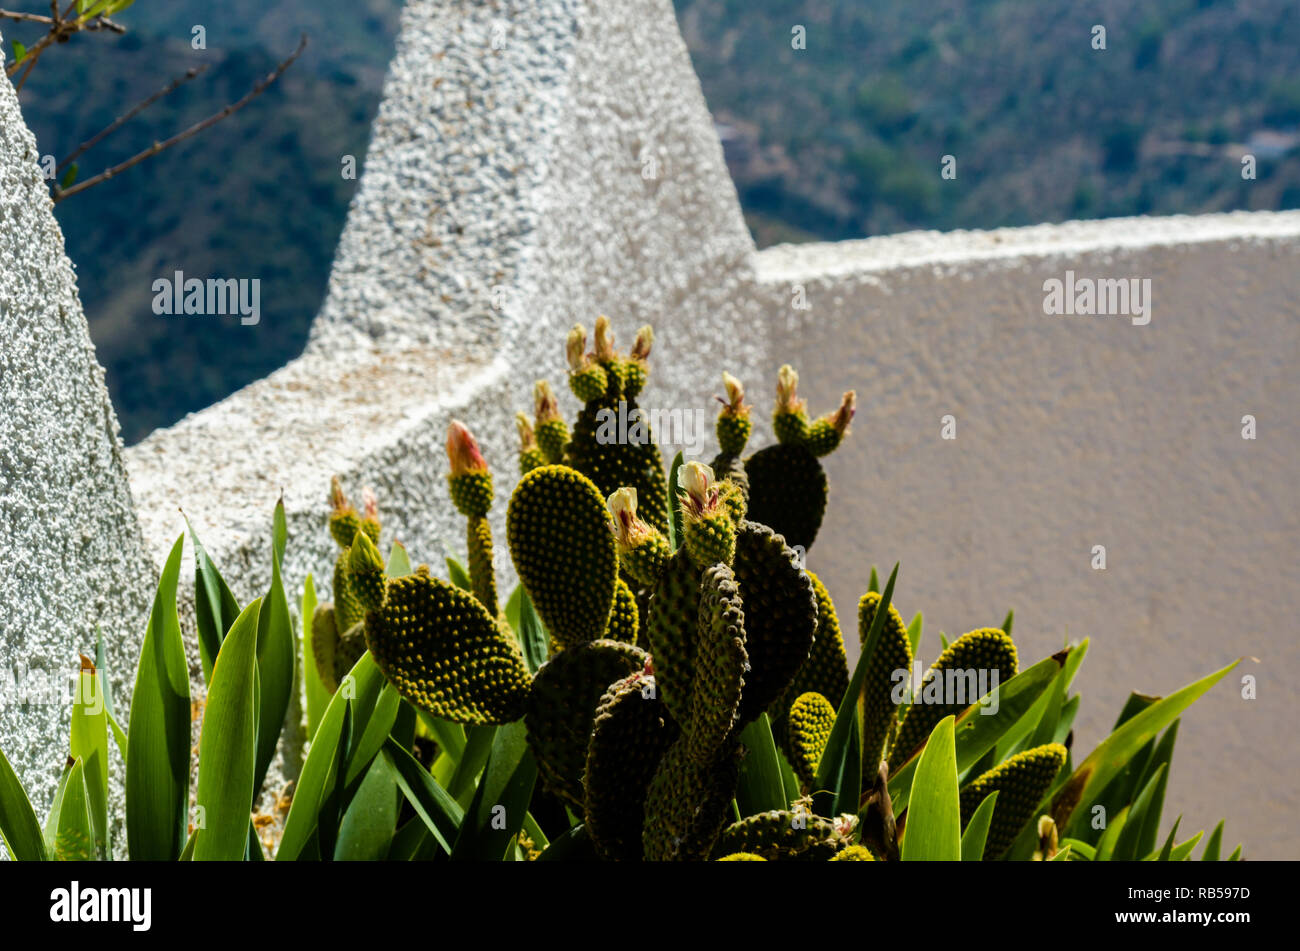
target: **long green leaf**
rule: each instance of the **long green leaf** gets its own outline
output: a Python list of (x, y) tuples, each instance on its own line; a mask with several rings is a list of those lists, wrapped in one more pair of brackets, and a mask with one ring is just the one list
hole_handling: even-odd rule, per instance
[(915, 792), (909, 804), (900, 857), (906, 861), (956, 861), (962, 858), (961, 826), (954, 737), (954, 716), (947, 716), (935, 726), (921, 754), (914, 785)]
[(525, 819), (537, 776), (536, 763), (526, 743), (526, 734), (522, 722), (517, 721), (498, 728), (494, 736), (491, 754), (470, 806), (467, 810), (452, 852), (452, 860), (501, 860)]
[(78, 758), (72, 762), (67, 778), (66, 788), (62, 800), (53, 850), (54, 858), (59, 861), (87, 861), (94, 858), (93, 825), (84, 776), (83, 762)]
[[(860, 745), (859, 704), (864, 680), (890, 605), (898, 568), (896, 563), (876, 611), (849, 684), (839, 706), (826, 747), (820, 760), (814, 784), (816, 809), (828, 808), (856, 814), (861, 791), (862, 773), (860, 755), (853, 755)], [(825, 802), (825, 792), (832, 793), (833, 801)]]
[(1201, 861), (1220, 861), (1222, 837), (1225, 822), (1221, 819), (1211, 834), (1201, 857)]
[(995, 790), (988, 794), (972, 816), (961, 838), (962, 861), (982, 861), (988, 832), (999, 791)]
[(670, 518), (668, 526), (668, 537), (670, 548), (675, 552), (682, 543), (683, 533), (682, 516), (679, 493), (679, 480), (680, 470), (684, 462), (683, 452), (679, 451), (675, 456), (670, 466), (668, 483), (669, 491)]
[(395, 773), (384, 757), (372, 758), (358, 789), (348, 805), (342, 819), (334, 852), (335, 861), (379, 861), (386, 858), (396, 831), (399, 798)]
[(314, 737), (329, 703), (330, 695), (321, 678), (312, 647), (312, 624), (318, 602), (313, 576), (309, 573), (305, 581), (301, 606), (302, 632), (300, 652), (302, 659), (306, 709), (307, 713), (307, 740)]
[(159, 581), (143, 645), (128, 718), (128, 754), (125, 785), (129, 856), (136, 860), (171, 861), (178, 857), (187, 839), (187, 817), (191, 752), (191, 712), (188, 669), (176, 608), (176, 592), (184, 539), (183, 534), (174, 544)]
[(442, 752), (454, 763), (459, 763), (467, 744), (466, 730), (462, 725), (438, 718), (421, 709), (417, 709), (417, 717), (437, 742)]
[(464, 590), (468, 591), (472, 590), (472, 583), (468, 573), (463, 565), (459, 560), (449, 554), (445, 559), (449, 574), (449, 579), (453, 585)]
[(205, 683), (210, 683), (213, 663), (224, 637), (240, 612), (240, 608), (228, 586), (198, 538), (192, 524), (186, 515), (185, 519), (195, 554), (195, 611), (200, 659)]
[(321, 814), (323, 801), (334, 791), (336, 763), (346, 752), (350, 740), (352, 699), (361, 696), (377, 696), (384, 679), (370, 654), (366, 652), (356, 664), (347, 679), (333, 695), (311, 744), (298, 781), (276, 856), (276, 861), (291, 861), (307, 857)]
[(257, 713), (256, 709), (258, 621), (262, 602), (256, 599), (238, 617), (223, 642), (214, 667), (201, 729), (196, 805), (201, 808), (203, 820), (195, 840), (194, 860), (241, 860), (246, 853), (249, 821), (255, 792)]
[(743, 815), (748, 816), (771, 810), (788, 809), (790, 804), (784, 785), (778, 760), (778, 754), (767, 713), (763, 713), (742, 730), (740, 739), (747, 752), (741, 763), (740, 775), (736, 797)]
[(86, 794), (92, 823), (94, 854), (101, 859), (107, 859), (110, 844), (107, 823), (108, 774), (108, 718), (101, 685), (105, 681), (92, 666), (87, 668), (84, 664), (78, 675), (71, 717), (70, 757), (82, 760)]
[(276, 750), (291, 700), (294, 684), (295, 643), (288, 604), (281, 577), (281, 560), (286, 536), (283, 504), (282, 499), (276, 506), (273, 518), (273, 541), (272, 580), (257, 620), (257, 672), (259, 687), (257, 716), (256, 765), (254, 776), (254, 798), (260, 789)]
[(464, 816), (464, 811), (447, 792), (435, 782), (432, 777), (410, 753), (391, 741), (385, 744), (382, 753), (396, 774), (398, 787), (431, 834), (445, 853), (450, 854)]
[(26, 793), (6, 757), (0, 750), (0, 835), (10, 856), (18, 861), (43, 861), (46, 857), (42, 832), (34, 810)]
[(526, 590), (521, 584), (518, 589), (520, 594), (519, 607), (519, 624), (517, 636), (523, 650), (525, 661), (530, 672), (535, 674), (541, 665), (545, 663), (549, 655), (549, 636)]
[(1083, 815), (1086, 811), (1075, 813), (1076, 806), (1090, 804), (1092, 796), (1104, 788), (1109, 780), (1122, 770), (1132, 754), (1168, 725), (1240, 662), (1235, 661), (1230, 665), (1204, 677), (1144, 709), (1118, 728), (1085, 759), (1057, 793), (1052, 804), (1052, 813), (1059, 830), (1068, 830), (1072, 815)]
[(1118, 839), (1114, 848), (1112, 858), (1118, 861), (1133, 861), (1148, 852), (1139, 850), (1149, 810), (1157, 788), (1167, 774), (1165, 765), (1161, 764), (1131, 806), (1124, 830)]
[(106, 666), (106, 655), (101, 628), (96, 627), (96, 644), (95, 667), (100, 675), (99, 685), (102, 692), (103, 701), (110, 729), (124, 764), (127, 752), (127, 738), (125, 732), (118, 723), (114, 706), (111, 679)]
[(467, 741), (464, 751), (457, 764), (448, 791), (462, 807), (466, 808), (473, 797), (476, 779), (487, 764), (495, 741), (498, 727), (492, 726), (471, 726), (466, 731)]

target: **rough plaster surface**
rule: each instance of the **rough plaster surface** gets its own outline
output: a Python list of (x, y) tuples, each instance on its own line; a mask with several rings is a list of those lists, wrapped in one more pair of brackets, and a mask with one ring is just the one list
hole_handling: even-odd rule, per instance
[[(377, 489), (388, 538), (402, 538), (416, 559), (437, 563), (464, 528), (447, 503), (442, 435), (453, 415), (471, 423), (498, 473), (497, 531), (515, 469), (511, 419), (539, 375), (560, 379), (563, 330), (608, 312), (623, 346), (642, 321), (658, 329), (649, 399), (662, 408), (702, 409), (711, 417), (723, 367), (745, 379), (759, 408), (754, 446), (764, 444), (775, 369), (788, 360), (798, 366), (813, 410), (829, 409), (843, 388), (857, 387), (863, 407), (848, 445), (830, 459), (833, 511), (810, 557), (849, 618), (871, 566), (902, 559), (898, 604), (927, 613), (926, 658), (937, 650), (937, 630), (959, 633), (1017, 608), (1017, 635), (1027, 658), (1054, 649), (1065, 635), (1092, 637), (1077, 748), (1094, 743), (1131, 688), (1165, 692), (1245, 652), (1260, 657), (1261, 699), (1248, 704), (1226, 683), (1186, 715), (1168, 801), (1194, 829), (1229, 815), (1228, 835), (1259, 857), (1300, 853), (1292, 815), (1299, 762), (1285, 716), (1295, 696), (1281, 675), (1296, 658), (1289, 626), (1300, 600), (1287, 577), (1295, 558), (1295, 375), (1300, 214), (1236, 215), (1078, 223), (989, 232), (911, 235), (755, 252), (668, 0), (599, 4), (583, 0), (490, 4), (421, 0), (409, 3), (357, 196), (338, 253), (326, 302), (302, 359), (126, 453), (149, 551), (159, 561), (182, 526), (175, 509), (182, 504), (242, 600), (259, 594), (268, 579), (270, 509), (283, 489), (291, 535), (285, 575), (294, 599), (307, 572), (326, 578), (334, 551), (325, 529), (328, 476)], [(1156, 309), (1150, 326), (1043, 316), (1041, 282), (1071, 267), (1081, 275), (1152, 277)], [(1260, 418), (1260, 439), (1245, 443), (1238, 433), (1245, 412)], [(939, 416), (956, 415), (958, 440), (939, 440)], [(1092, 544), (1107, 545), (1107, 571), (1089, 569)], [(289, 743), (277, 778), (293, 777), (298, 749)], [(798, 284), (810, 309), (790, 306)]]
[[(35, 140), (24, 123), (10, 80), (0, 74), (0, 746), (26, 788), (42, 821), (51, 802), (68, 749), (72, 676), (79, 667), (78, 653), (94, 657), (97, 625), (102, 631), (115, 698), (125, 710), (156, 577), (154, 566), (143, 545), (125, 473), (119, 432), (77, 295), (76, 281), (40, 170)], [(121, 763), (111, 752), (111, 771), (120, 792)]]

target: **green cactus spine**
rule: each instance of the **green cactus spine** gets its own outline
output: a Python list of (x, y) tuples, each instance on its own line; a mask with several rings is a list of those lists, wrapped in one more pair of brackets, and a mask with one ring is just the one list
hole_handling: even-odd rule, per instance
[(963, 829), (985, 798), (995, 790), (998, 794), (985, 845), (984, 860), (999, 859), (1014, 842), (1025, 824), (1031, 820), (1067, 758), (1067, 751), (1063, 745), (1054, 743), (1029, 749), (1014, 756), (980, 776), (960, 791), (961, 818)]

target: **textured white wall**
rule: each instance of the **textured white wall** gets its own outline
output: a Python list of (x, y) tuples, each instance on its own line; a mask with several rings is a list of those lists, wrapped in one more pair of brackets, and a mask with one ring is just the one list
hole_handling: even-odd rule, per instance
[[(152, 562), (145, 553), (123, 465), (119, 431), (77, 294), (76, 281), (38, 164), (36, 142), (23, 121), (11, 82), (0, 72), (0, 747), (23, 782), (43, 821), (62, 771), (69, 743), (70, 704), (32, 698), (69, 698), (79, 652), (94, 658), (97, 626), (102, 630), (115, 697), (125, 709), (156, 577)], [(111, 755), (115, 780), (122, 775), (115, 750)]]

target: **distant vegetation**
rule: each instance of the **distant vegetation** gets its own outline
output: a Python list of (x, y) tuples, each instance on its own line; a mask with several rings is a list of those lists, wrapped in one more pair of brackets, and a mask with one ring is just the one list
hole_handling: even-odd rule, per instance
[[(749, 223), (759, 243), (838, 239), (920, 228), (982, 228), (1074, 218), (1300, 207), (1300, 6), (1292, 0), (1112, 0), (1086, 6), (1064, 0), (817, 0), (675, 0), (684, 34), (723, 140)], [(208, 75), (160, 103), (96, 150), (94, 168), (120, 160), (240, 96), (308, 31), (313, 45), (279, 84), (229, 122), (57, 207), (95, 338), (129, 442), (268, 373), (299, 353), (324, 292), (332, 256), (355, 183), (340, 176), (342, 155), (363, 156), (402, 5), (396, 0), (223, 0), (219, 18), (197, 0), (142, 0), (119, 17), (132, 31), (124, 37), (82, 36), (48, 54), (23, 91), (23, 105), (43, 153), (63, 154), (114, 118), (114, 104), (143, 98), (192, 66), (213, 63)], [(262, 279), (262, 322), (254, 329), (216, 318), (154, 318), (150, 282), (178, 270), (193, 275)], [(1240, 158), (1248, 143), (1258, 160), (1257, 180), (1242, 180)], [(190, 49), (193, 24), (207, 26), (207, 51)], [(1092, 26), (1106, 26), (1106, 50), (1092, 49)], [(942, 156), (955, 157), (957, 178), (940, 178)], [(806, 29), (807, 49), (791, 49), (791, 29)], [(23, 32), (6, 23), (6, 41)]]

